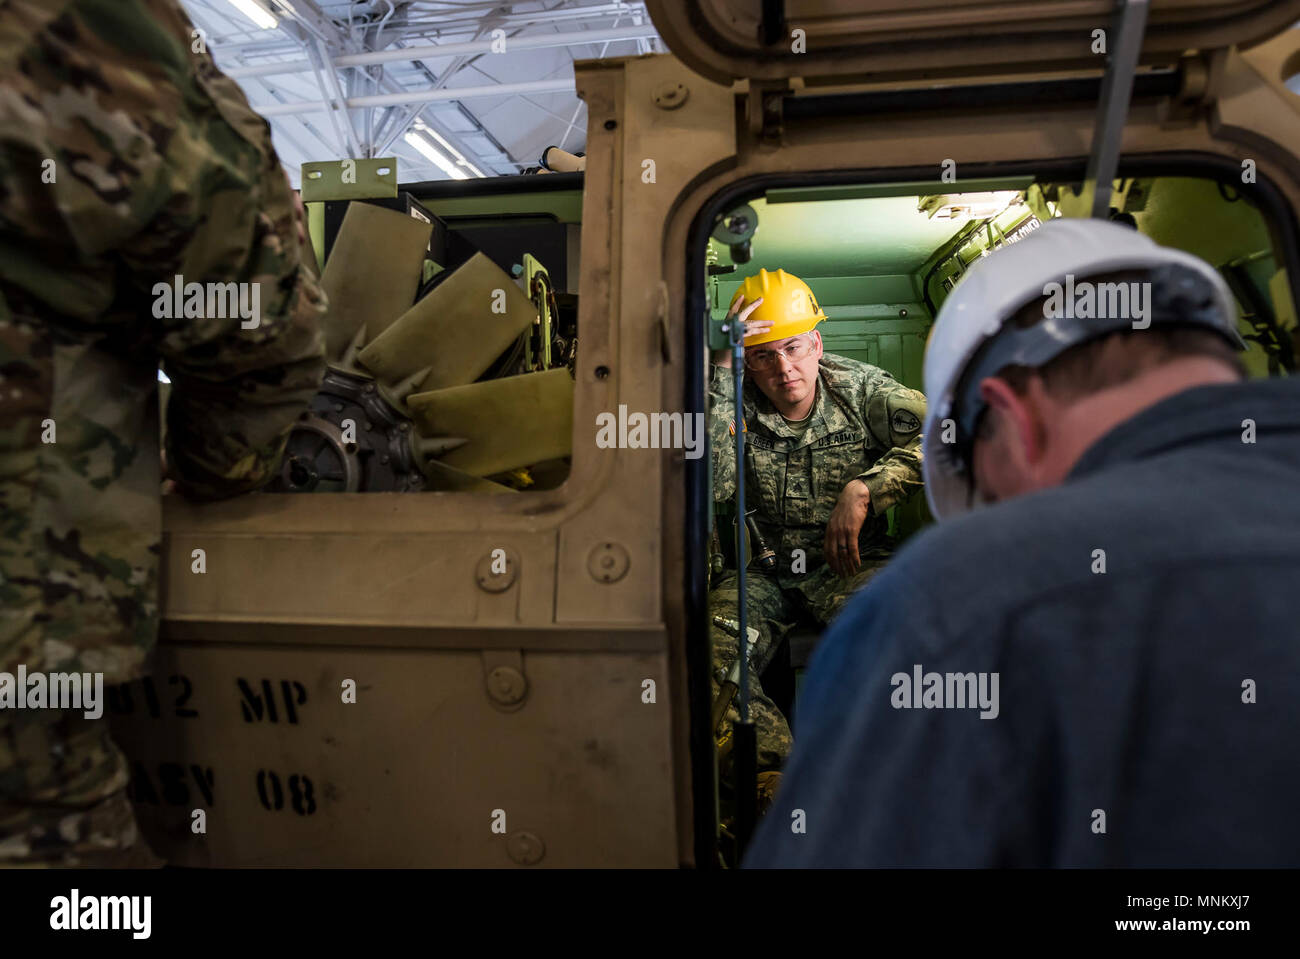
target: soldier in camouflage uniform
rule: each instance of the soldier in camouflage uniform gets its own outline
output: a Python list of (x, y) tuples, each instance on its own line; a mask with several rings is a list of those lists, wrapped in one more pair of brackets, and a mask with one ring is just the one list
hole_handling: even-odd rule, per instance
[[(757, 675), (769, 664), (787, 631), (801, 620), (826, 626), (853, 592), (865, 586), (891, 557), (885, 512), (921, 488), (921, 427), (925, 414), (925, 398), (877, 367), (824, 352), (817, 325), (824, 317), (807, 285), (782, 271), (762, 271), (743, 285), (729, 313), (746, 325), (746, 377), (743, 390), (746, 463), (746, 502), (767, 545), (776, 552), (776, 568), (771, 575), (751, 567), (747, 572), (747, 617), (760, 636), (752, 648), (750, 716), (756, 731), (759, 771), (779, 769), (790, 752), (791, 736), (787, 720), (757, 683)], [(729, 353), (716, 353), (710, 381), (710, 433), (715, 502), (734, 498), (736, 482), (734, 388)], [(738, 596), (736, 573), (729, 573), (709, 593), (715, 694), (737, 657), (737, 638), (711, 621), (716, 616), (735, 619)], [(739, 717), (734, 703), (723, 720), (722, 742)]]
[[(173, 383), (168, 408), (168, 472), (181, 494), (212, 500), (256, 489), (274, 473), (291, 424), (313, 395), (323, 374), (322, 294), (303, 257), (294, 196), (271, 145), (269, 128), (209, 57), (202, 37), (173, 0), (11, 0), (0, 7), (0, 670), (101, 672), (105, 686), (139, 677), (156, 638), (159, 617), (160, 475), (157, 373), (161, 365)], [(127, 762), (108, 736), (107, 719), (85, 720), (80, 710), (0, 710), (0, 864), (115, 865), (149, 861), (125, 793)], [(184, 282), (257, 284), (261, 315), (248, 320), (210, 298), (177, 316), (154, 287)]]

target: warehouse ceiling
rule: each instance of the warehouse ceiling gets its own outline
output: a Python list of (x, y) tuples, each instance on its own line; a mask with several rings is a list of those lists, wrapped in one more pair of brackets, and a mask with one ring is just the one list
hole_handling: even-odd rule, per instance
[(641, 3), (571, 0), (500, 3), (442, 0), (181, 0), (219, 66), (242, 86), (251, 104), (270, 121), (275, 146), (296, 187), (302, 161), (397, 155), (400, 182), (515, 174), (537, 165), (542, 151), (552, 144), (574, 153), (585, 150), (586, 108), (573, 91), (573, 61), (665, 51)]

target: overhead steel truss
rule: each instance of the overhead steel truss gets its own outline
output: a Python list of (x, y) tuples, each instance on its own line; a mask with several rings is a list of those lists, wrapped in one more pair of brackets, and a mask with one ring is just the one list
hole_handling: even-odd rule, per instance
[[(418, 179), (513, 173), (538, 162), (492, 134), (474, 111), (475, 100), (518, 97), (557, 122), (553, 142), (576, 150), (585, 131), (575, 94), (574, 107), (537, 104), (530, 96), (573, 92), (572, 59), (604, 57), (615, 43), (617, 55), (663, 51), (642, 2), (555, 0), (503, 3), (439, 0), (182, 0), (220, 67), (243, 86), (253, 106), (271, 122), (281, 153), (293, 180), (302, 160), (399, 155), (405, 176)], [(490, 72), (492, 57), (510, 54), (512, 77), (535, 62), (535, 76), (503, 82)], [(568, 52), (557, 72), (554, 56), (528, 59), (533, 51)], [(566, 146), (575, 130), (579, 139)]]

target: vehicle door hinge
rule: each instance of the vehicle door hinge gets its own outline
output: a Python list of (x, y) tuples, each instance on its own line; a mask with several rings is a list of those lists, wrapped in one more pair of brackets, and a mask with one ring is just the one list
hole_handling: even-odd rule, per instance
[(774, 83), (767, 83), (752, 79), (749, 85), (746, 109), (748, 129), (751, 135), (767, 140), (780, 140), (784, 133), (783, 116), (784, 97), (791, 91), (785, 79)]

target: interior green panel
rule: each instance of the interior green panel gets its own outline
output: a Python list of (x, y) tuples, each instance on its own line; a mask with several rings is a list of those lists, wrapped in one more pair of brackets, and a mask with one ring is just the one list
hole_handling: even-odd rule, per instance
[(1207, 180), (1181, 177), (1169, 177), (1151, 180), (1143, 208), (1134, 212), (1140, 229), (1158, 243), (1185, 249), (1217, 267), (1248, 252), (1272, 251), (1267, 226), (1259, 210), (1234, 191)]
[[(761, 198), (750, 201), (759, 221), (752, 243), (752, 259), (737, 271), (740, 277), (757, 272), (760, 267), (771, 270), (782, 268), (801, 277), (878, 277), (888, 275), (910, 275), (960, 227), (948, 219), (932, 218), (917, 210), (917, 193), (905, 196), (772, 203)], [(725, 265), (733, 263), (726, 246), (719, 246), (719, 263)]]

